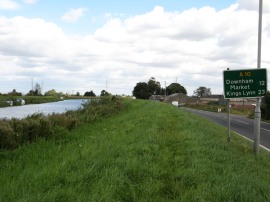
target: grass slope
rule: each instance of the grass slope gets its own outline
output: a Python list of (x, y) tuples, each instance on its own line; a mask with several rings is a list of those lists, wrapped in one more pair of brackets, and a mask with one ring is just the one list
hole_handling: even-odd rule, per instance
[(163, 103), (135, 100), (127, 102), (128, 108), (119, 114), (90, 125), (85, 125), (75, 130), (66, 137), (60, 141), (40, 141), (31, 145), (24, 146), (14, 151), (2, 151), (0, 158), (0, 201), (152, 201), (270, 201), (270, 154), (264, 151), (257, 157), (253, 155), (251, 143), (233, 134), (231, 144), (226, 143), (226, 129), (180, 109)]

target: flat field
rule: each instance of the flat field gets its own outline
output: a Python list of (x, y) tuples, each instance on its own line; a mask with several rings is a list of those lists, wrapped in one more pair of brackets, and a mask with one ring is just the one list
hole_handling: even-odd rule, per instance
[(232, 133), (232, 140), (229, 145), (226, 140), (226, 129), (197, 116), (170, 105), (158, 102), (138, 100), (125, 100), (126, 108), (119, 113), (90, 124), (84, 124), (70, 132), (59, 140), (40, 140), (32, 144), (24, 145), (14, 151), (4, 150), (0, 151), (0, 201), (20, 201), (25, 202), (40, 201), (152, 201), (270, 201), (270, 154), (262, 150), (259, 156), (255, 156), (252, 151), (252, 143)]

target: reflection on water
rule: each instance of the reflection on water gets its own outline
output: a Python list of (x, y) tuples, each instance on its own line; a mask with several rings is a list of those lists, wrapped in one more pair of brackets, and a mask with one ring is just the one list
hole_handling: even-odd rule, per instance
[(9, 118), (7, 119), (16, 118), (23, 118), (29, 115), (36, 113), (50, 114), (53, 113), (63, 113), (69, 110), (75, 110), (82, 106), (81, 105), (81, 104), (88, 101), (87, 99), (77, 99), (73, 100), (67, 100), (56, 102), (40, 104), (35, 104), (20, 106), (15, 106), (3, 108), (0, 108), (0, 118)]

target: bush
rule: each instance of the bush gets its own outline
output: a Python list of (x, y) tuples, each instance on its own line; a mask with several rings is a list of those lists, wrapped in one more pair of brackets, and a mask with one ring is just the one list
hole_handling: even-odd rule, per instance
[(17, 138), (15, 139), (17, 139), (17, 143), (20, 144), (21, 144), (28, 141), (25, 135), (24, 131), (27, 124), (27, 121), (26, 120), (12, 119), (10, 123), (9, 123), (12, 128), (13, 128), (14, 134)]
[(42, 117), (38, 120), (39, 122), (39, 136), (44, 138), (46, 139), (50, 138), (53, 134), (52, 126), (51, 121), (47, 118), (49, 117)]
[(48, 118), (51, 122), (54, 128), (56, 126), (61, 126), (68, 129), (69, 130), (71, 130), (75, 128), (79, 125), (79, 121), (76, 116), (76, 115), (70, 112), (68, 114), (68, 112), (64, 114), (53, 114), (48, 117)]
[(61, 126), (56, 126), (52, 128), (53, 133), (52, 138), (55, 140), (59, 140), (63, 137), (68, 134), (68, 130), (65, 128)]
[(261, 115), (263, 119), (268, 120), (270, 119), (270, 104), (268, 104), (262, 103), (261, 106)]
[(16, 138), (14, 134), (14, 132), (12, 128), (8, 123), (9, 122), (2, 121), (0, 125), (0, 148), (3, 149), (12, 149), (17, 147), (17, 143)]

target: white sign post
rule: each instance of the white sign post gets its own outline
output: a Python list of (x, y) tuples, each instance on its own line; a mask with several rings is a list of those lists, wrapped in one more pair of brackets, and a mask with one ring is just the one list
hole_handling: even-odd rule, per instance
[[(255, 113), (254, 126), (254, 140), (253, 149), (255, 153), (255, 154), (259, 154), (260, 136), (260, 130), (261, 112), (260, 108), (261, 102), (261, 98), (257, 98), (256, 105)], [(261, 68), (261, 54), (262, 28), (262, 20), (263, 4), (263, 0), (260, 0), (259, 3), (259, 13), (258, 38), (258, 50), (257, 67), (258, 69)]]

